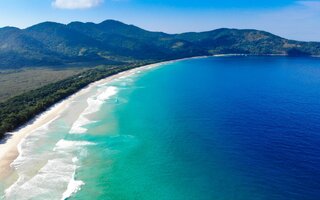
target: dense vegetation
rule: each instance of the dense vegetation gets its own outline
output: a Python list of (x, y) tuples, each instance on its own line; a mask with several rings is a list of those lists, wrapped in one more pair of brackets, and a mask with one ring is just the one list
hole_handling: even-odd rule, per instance
[(74, 93), (88, 85), (90, 83), (115, 74), (147, 63), (139, 63), (118, 67), (108, 67), (102, 66), (94, 68), (60, 81), (53, 83), (32, 91), (23, 94), (12, 98), (0, 104), (0, 138), (4, 137), (6, 132), (12, 131), (14, 130), (47, 109), (49, 107)]
[(119, 64), (131, 61), (157, 59), (170, 59), (193, 56), (227, 53), (235, 53), (259, 55), (264, 54), (277, 54), (297, 56), (308, 56), (312, 55), (316, 56), (320, 56), (320, 43), (312, 42), (300, 42), (285, 39), (263, 31), (253, 30), (221, 29), (206, 32), (196, 33), (170, 34), (159, 32), (153, 32), (147, 31), (132, 25), (128, 25), (114, 20), (108, 20), (98, 24), (75, 22), (66, 25), (52, 22), (47, 22), (35, 25), (26, 29), (20, 29), (12, 27), (7, 27), (0, 29), (0, 68), (15, 68), (27, 66), (54, 66), (59, 67), (63, 66), (82, 65), (95, 66), (98, 64)]
[[(152, 62), (195, 56), (230, 53), (235, 54), (247, 54), (254, 55), (277, 54), (293, 56), (320, 56), (320, 43), (312, 42), (301, 42), (285, 39), (263, 31), (253, 30), (221, 29), (206, 32), (196, 33), (170, 34), (159, 32), (151, 32), (132, 25), (128, 25), (114, 20), (108, 20), (98, 24), (75, 22), (66, 25), (52, 22), (41, 23), (25, 29), (10, 27), (0, 28), (0, 71), (7, 69), (14, 70), (24, 67), (36, 67), (49, 66), (55, 69), (64, 69), (65, 67), (82, 66), (94, 67), (81, 73), (25, 93), (0, 103), (0, 139), (6, 132), (14, 130), (45, 110), (50, 106), (67, 97), (92, 82), (128, 69)], [(101, 64), (105, 67), (95, 67)]]

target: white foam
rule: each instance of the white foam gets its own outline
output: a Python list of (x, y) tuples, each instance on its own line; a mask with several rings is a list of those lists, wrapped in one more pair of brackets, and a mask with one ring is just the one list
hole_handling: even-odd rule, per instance
[(91, 123), (92, 123), (96, 122), (90, 120), (85, 116), (96, 112), (98, 112), (104, 102), (109, 99), (117, 93), (117, 88), (113, 86), (109, 86), (105, 89), (106, 88), (100, 89), (98, 90), (98, 94), (91, 97), (87, 99), (87, 102), (88, 106), (73, 124), (69, 132), (69, 133), (74, 134), (79, 134), (84, 133), (88, 130), (87, 129), (83, 127)]
[(88, 130), (87, 129), (82, 127), (89, 124), (93, 121), (88, 120), (87, 118), (82, 115), (80, 115), (78, 119), (74, 122), (69, 132), (69, 133), (73, 134), (77, 134), (77, 133), (79, 134), (84, 133)]
[(52, 150), (56, 151), (59, 150), (63, 150), (74, 149), (76, 147), (86, 146), (91, 145), (95, 145), (95, 143), (84, 141), (70, 141), (62, 139), (59, 141), (58, 141), (54, 149)]
[(113, 86), (109, 86), (108, 88), (107, 86), (107, 89), (99, 95), (98, 95), (97, 99), (101, 101), (104, 101), (108, 99), (112, 96), (114, 96), (117, 92), (117, 88)]
[(56, 116), (55, 118), (49, 121), (36, 129), (31, 132), (34, 134), (31, 134), (25, 138), (23, 138), (17, 146), (18, 151), (19, 155), (16, 159), (12, 164), (16, 161), (21, 157), (23, 153), (22, 146), (22, 145), (26, 144), (24, 145), (28, 144), (28, 142), (27, 140), (34, 137), (35, 136), (39, 135), (40, 134), (46, 134), (46, 133), (49, 129), (49, 125), (58, 118), (61, 116)]
[(76, 166), (66, 158), (59, 158), (57, 159), (49, 160), (46, 165), (37, 172), (31, 179), (27, 180), (20, 176), (17, 182), (5, 191), (5, 198), (8, 199), (21, 199), (19, 200), (28, 199), (58, 199), (61, 194), (72, 180), (76, 169)]
[[(76, 170), (74, 170), (74, 173), (73, 173), (71, 178), (68, 184), (67, 189), (63, 194), (61, 200), (64, 200), (68, 198), (77, 192), (81, 189), (81, 185), (82, 187), (85, 183), (83, 181), (79, 180), (75, 180), (75, 174)], [(76, 163), (78, 160), (77, 156), (76, 158), (75, 156), (72, 160), (73, 163)]]
[(5, 192), (5, 198), (8, 199), (22, 199), (20, 200), (29, 199), (60, 199), (62, 194), (62, 199), (66, 199), (81, 189), (81, 187), (85, 183), (80, 180), (75, 180), (75, 175), (77, 167), (77, 163), (79, 162), (77, 155), (82, 157), (87, 155), (87, 150), (83, 146), (95, 145), (95, 143), (84, 141), (70, 141), (62, 139), (55, 144), (52, 159), (49, 159), (45, 165), (37, 172), (30, 175), (28, 171), (24, 171), (23, 168), (29, 166), (34, 167), (34, 162), (33, 155), (29, 155), (26, 157), (21, 156), (22, 166), (16, 169), (20, 178), (10, 187)]
[[(88, 155), (88, 150), (83, 146), (94, 145), (93, 143), (82, 141), (74, 141), (60, 140), (53, 149), (55, 151), (48, 151), (41, 153), (34, 151), (39, 143), (44, 140), (39, 140), (39, 136), (43, 137), (50, 134), (45, 134), (48, 130), (49, 122), (46, 125), (36, 130), (37, 134), (30, 134), (30, 136), (21, 141), (18, 147), (19, 152), (19, 156), (12, 164), (16, 169), (19, 176), (18, 180), (5, 191), (5, 199), (55, 199), (64, 199), (69, 197), (82, 188), (80, 187), (86, 183), (80, 180), (75, 180), (77, 165), (79, 161), (78, 157), (81, 158)], [(100, 85), (102, 88), (98, 88), (97, 94), (87, 99), (88, 106), (81, 114), (72, 126), (70, 133), (85, 133), (87, 130), (84, 126), (93, 122), (86, 117), (89, 114), (97, 112), (105, 101), (109, 99), (117, 93), (117, 87), (105, 85)], [(135, 72), (131, 73), (121, 73), (126, 75), (119, 78), (118, 80), (125, 78), (127, 82), (132, 80), (127, 77), (134, 75)], [(142, 72), (138, 71), (137, 74)], [(151, 66), (145, 68), (151, 68)], [(89, 86), (86, 90), (89, 90)], [(34, 171), (35, 169), (40, 171)]]
[(58, 115), (57, 117), (56, 117), (40, 127), (32, 131), (32, 134), (21, 140), (17, 147), (19, 155), (18, 156), (10, 165), (12, 167), (16, 169), (19, 175), (19, 179), (23, 180), (27, 180), (29, 177), (25, 174), (29, 174), (33, 169), (33, 164), (39, 162), (40, 158), (40, 156), (34, 154), (34, 147), (37, 146), (42, 143), (42, 139), (46, 138), (46, 135), (49, 129), (49, 125), (59, 117)]

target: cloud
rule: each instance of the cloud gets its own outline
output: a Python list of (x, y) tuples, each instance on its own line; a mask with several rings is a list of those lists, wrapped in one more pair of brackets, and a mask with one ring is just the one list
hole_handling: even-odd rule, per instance
[(56, 8), (63, 9), (86, 9), (98, 6), (99, 5), (104, 1), (102, 0), (55, 0), (52, 2), (52, 6)]

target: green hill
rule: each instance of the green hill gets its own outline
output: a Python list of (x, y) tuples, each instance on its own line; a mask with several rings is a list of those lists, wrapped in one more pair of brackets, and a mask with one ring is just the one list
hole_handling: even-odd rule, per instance
[(320, 56), (320, 43), (314, 42), (301, 42), (285, 39), (267, 32), (255, 30), (221, 29), (205, 32), (196, 33), (168, 34), (160, 32), (151, 32), (132, 25), (128, 25), (114, 20), (107, 20), (98, 24), (91, 23), (73, 22), (67, 25), (50, 22), (41, 23), (25, 29), (20, 29), (12, 27), (5, 27), (0, 29), (0, 68), (17, 68), (29, 66), (35, 67), (40, 66), (86, 65), (93, 66), (99, 64), (118, 64), (135, 60), (145, 61), (152, 60), (163, 60), (202, 55), (222, 54), (226, 53), (260, 55), (271, 54), (276, 54), (296, 56)]

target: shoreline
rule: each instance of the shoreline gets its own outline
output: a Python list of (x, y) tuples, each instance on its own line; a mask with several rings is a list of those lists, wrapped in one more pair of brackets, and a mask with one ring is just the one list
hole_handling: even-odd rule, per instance
[[(127, 70), (111, 76), (105, 78), (91, 83), (89, 85), (57, 103), (50, 107), (45, 111), (38, 115), (27, 123), (18, 129), (13, 132), (9, 132), (5, 138), (0, 142), (0, 182), (4, 180), (10, 176), (14, 170), (10, 165), (19, 155), (19, 145), (23, 140), (26, 137), (34, 130), (52, 121), (56, 118), (66, 109), (73, 99), (89, 91), (93, 87), (103, 84), (107, 83), (122, 76), (126, 76), (136, 72), (140, 70), (144, 70), (155, 67), (170, 63), (186, 60), (206, 58), (212, 57), (245, 56), (251, 56), (247, 54), (215, 54), (213, 55), (201, 56), (197, 56), (178, 59), (159, 62), (142, 66)], [(266, 56), (286, 56), (284, 55), (273, 55), (263, 55)]]
[[(50, 123), (61, 116), (62, 113), (67, 109), (74, 99), (88, 92), (93, 88), (102, 84), (106, 84), (114, 80), (124, 76), (129, 76), (139, 71), (143, 71), (154, 68), (159, 67), (163, 65), (177, 62), (187, 60), (206, 58), (214, 57), (251, 56), (246, 54), (215, 54), (217, 55), (202, 56), (198, 56), (178, 59), (158, 62), (141, 66), (135, 68), (120, 72), (116, 74), (91, 83), (68, 97), (47, 108), (46, 110), (35, 117), (15, 131), (7, 133), (5, 138), (0, 142), (0, 191), (15, 182), (17, 178), (18, 178), (14, 168), (11, 167), (11, 163), (20, 155), (19, 147), (26, 137), (28, 137), (35, 130)], [(283, 55), (263, 55), (266, 56), (285, 56)], [(2, 194), (0, 192), (0, 200)]]
[(15, 170), (10, 166), (13, 161), (19, 156), (20, 152), (19, 147), (26, 137), (30, 135), (35, 130), (45, 125), (50, 123), (60, 116), (62, 112), (66, 110), (75, 98), (87, 93), (93, 88), (102, 84), (105, 84), (123, 76), (128, 76), (142, 70), (146, 70), (157, 67), (167, 64), (181, 61), (186, 60), (206, 58), (211, 56), (198, 56), (196, 57), (184, 58), (180, 59), (165, 61), (133, 68), (105, 78), (91, 83), (89, 85), (73, 94), (65, 99), (57, 103), (50, 107), (45, 111), (37, 116), (26, 124), (20, 128), (13, 132), (7, 133), (7, 137), (0, 144), (0, 181), (5, 185), (9, 185), (15, 181), (10, 179), (15, 179), (18, 177), (13, 177)]

